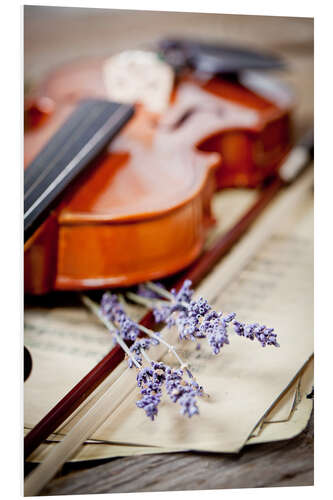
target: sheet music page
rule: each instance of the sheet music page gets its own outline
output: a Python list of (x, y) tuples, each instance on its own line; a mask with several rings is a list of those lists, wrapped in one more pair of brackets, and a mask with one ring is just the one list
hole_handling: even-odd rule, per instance
[[(312, 411), (313, 403), (307, 396), (311, 391), (313, 384), (313, 361), (310, 360), (302, 374), (296, 379), (295, 383), (298, 387), (297, 396), (297, 401), (294, 405), (288, 419), (276, 422), (275, 421), (259, 425), (257, 433), (249, 438), (246, 444), (257, 444), (263, 442), (275, 441), (292, 437), (300, 433), (306, 426)], [(96, 460), (114, 457), (161, 453), (167, 453), (174, 452), (174, 449), (146, 446), (117, 445), (89, 440), (78, 452), (70, 461), (75, 462), (89, 460)], [(48, 438), (48, 442), (43, 444), (29, 457), (28, 461), (37, 462), (43, 461), (46, 457), (48, 453), (62, 437), (57, 434), (53, 434)], [(267, 416), (267, 421), (280, 407), (281, 400), (274, 406), (272, 410)], [(289, 397), (291, 401), (294, 401), (294, 388), (292, 387), (286, 393), (284, 397)], [(29, 430), (25, 428), (25, 436)], [(305, 381), (301, 381), (302, 377), (305, 377)], [(281, 409), (285, 406), (283, 403)], [(177, 451), (185, 451), (181, 449)]]
[[(133, 393), (125, 401), (96, 432), (93, 437), (119, 443), (148, 444), (147, 435), (151, 445), (189, 449), (232, 452), (241, 448), (258, 422), (270, 409), (276, 400), (313, 354), (313, 222), (312, 199), (311, 194), (266, 243), (255, 257), (217, 298), (213, 305), (216, 309), (228, 312), (236, 310), (240, 319), (252, 322), (257, 320), (275, 328), (281, 344), (281, 348), (263, 348), (258, 344), (233, 335), (229, 346), (224, 347), (222, 355), (214, 357), (203, 341), (200, 351), (196, 351), (192, 343), (178, 344), (174, 333), (174, 342), (180, 355), (190, 361), (194, 374), (210, 394), (209, 398), (200, 400), (200, 416), (188, 420), (180, 416), (176, 405), (166, 400), (161, 404), (158, 419), (152, 423), (135, 404), (138, 394), (134, 386), (135, 375), (127, 370), (114, 385), (115, 390), (120, 390), (132, 381)], [(168, 354), (163, 359), (172, 365), (173, 358)], [(163, 356), (163, 349), (158, 346), (156, 350)]]
[(307, 397), (311, 392), (313, 386), (314, 374), (314, 363), (312, 358), (308, 364), (306, 369), (300, 379), (299, 397), (291, 416), (287, 421), (276, 422), (272, 423), (264, 423), (260, 432), (257, 436), (250, 438), (247, 442), (247, 444), (257, 444), (286, 439), (290, 439), (294, 437), (304, 430), (309, 420), (313, 406), (313, 400)]
[[(281, 349), (265, 348), (232, 335), (231, 343), (219, 357), (213, 357), (203, 343), (199, 352), (191, 342), (187, 347), (176, 344), (180, 354), (190, 360), (197, 377), (211, 395), (209, 399), (200, 401), (201, 415), (188, 421), (178, 415), (175, 404), (162, 403), (158, 421), (151, 423), (135, 406), (137, 392), (117, 410), (92, 438), (110, 441), (181, 448), (210, 449), (220, 451), (235, 450), (242, 446), (257, 423), (267, 411), (297, 372), (296, 365), (300, 368), (312, 353), (311, 313), (313, 308), (312, 296), (312, 201), (310, 196), (293, 217), (267, 243), (259, 253), (217, 299), (213, 307), (227, 311), (236, 310), (240, 319), (249, 321), (256, 320), (274, 326), (280, 338)], [(28, 310), (26, 314), (26, 343), (33, 351), (33, 356), (36, 361), (32, 375), (25, 384), (26, 402), (25, 423), (29, 426), (33, 425), (110, 349), (110, 340), (104, 327), (84, 309), (78, 308), (48, 311)], [(228, 416), (242, 413), (242, 407), (248, 407), (250, 402), (251, 419), (245, 425), (234, 429), (229, 424)], [(301, 350), (296, 353), (297, 335), (294, 342), (287, 342), (294, 325), (305, 327), (307, 334)], [(269, 372), (272, 362), (275, 368), (266, 382), (258, 385), (263, 397), (258, 399), (250, 388), (250, 384), (239, 383), (249, 375), (254, 388), (262, 375)], [(114, 385), (114, 390), (121, 390), (121, 383), (133, 383), (136, 374), (127, 370)], [(280, 351), (289, 351), (285, 373), (278, 368), (284, 358)], [(247, 398), (238, 399), (225, 397), (245, 391), (247, 387), (249, 391)], [(300, 301), (304, 301), (309, 316), (300, 318)], [(55, 366), (62, 366), (63, 378), (58, 372), (54, 380)], [(254, 358), (260, 370), (249, 370), (253, 365)], [(178, 433), (172, 436), (170, 430), (176, 426)], [(226, 389), (221, 393), (221, 375)], [(208, 425), (211, 430), (208, 434), (202, 429)], [(216, 431), (220, 437), (216, 444)], [(53, 377), (49, 369), (53, 366)], [(136, 429), (135, 434), (127, 431)], [(238, 378), (234, 375), (239, 369)], [(168, 357), (169, 364), (174, 361)], [(87, 343), (87, 332), (90, 337)]]
[[(33, 360), (33, 371), (24, 385), (24, 421), (27, 428), (32, 428), (62, 397), (106, 355), (114, 345), (106, 329), (77, 299), (74, 304), (34, 306), (26, 306), (24, 316), (24, 342), (31, 352)], [(215, 194), (213, 201), (213, 209), (216, 219), (216, 224), (211, 230), (206, 243), (207, 248), (211, 245), (216, 237), (229, 229), (254, 201), (257, 196), (257, 191), (252, 189), (231, 189)], [(131, 318), (137, 320), (143, 316), (144, 310), (140, 307), (130, 307)], [(110, 375), (105, 382), (104, 388), (113, 382), (114, 376)], [(92, 395), (89, 399), (89, 407), (96, 398)], [(98, 390), (104, 390), (102, 385)], [(79, 409), (74, 414), (80, 414)]]
[(25, 311), (24, 324), (25, 329), (24, 342), (32, 354), (33, 366), (31, 374), (24, 384), (24, 421), (26, 426), (32, 427), (84, 376), (109, 352), (112, 345), (111, 339), (106, 329), (85, 309), (81, 305), (69, 307), (41, 308), (30, 308)]

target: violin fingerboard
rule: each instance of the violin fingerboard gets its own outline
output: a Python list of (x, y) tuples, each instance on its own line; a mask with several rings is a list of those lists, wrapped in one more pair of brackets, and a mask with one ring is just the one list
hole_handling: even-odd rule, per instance
[(97, 99), (88, 99), (81, 102), (75, 110), (27, 168), (24, 177), (24, 237), (25, 241), (29, 238), (46, 217), (63, 192), (107, 145), (130, 119), (134, 112), (133, 106)]

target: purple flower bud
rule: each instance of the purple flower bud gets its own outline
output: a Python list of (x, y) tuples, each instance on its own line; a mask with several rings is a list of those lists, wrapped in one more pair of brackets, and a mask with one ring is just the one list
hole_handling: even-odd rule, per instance
[[(159, 344), (158, 338), (149, 338), (137, 339), (140, 331), (138, 325), (127, 316), (116, 295), (104, 294), (102, 298), (101, 307), (102, 312), (116, 327), (119, 335), (125, 340), (135, 341), (130, 348), (132, 357), (128, 362), (130, 368), (137, 363), (141, 366), (137, 374), (137, 385), (140, 389), (141, 398), (137, 403), (138, 407), (144, 409), (147, 416), (153, 421), (157, 415), (162, 395), (163, 385), (172, 402), (179, 403), (181, 414), (190, 417), (199, 413), (197, 402), (197, 397), (203, 395), (203, 389), (195, 380), (188, 368), (175, 370), (161, 362), (152, 361), (149, 367), (143, 367), (143, 357), (148, 360), (148, 355), (142, 353), (153, 345)], [(194, 293), (191, 289), (191, 281), (186, 280), (178, 292), (171, 290), (172, 299), (160, 302), (153, 310), (155, 322), (164, 322), (169, 327), (176, 326), (180, 339), (195, 340), (206, 337), (214, 355), (218, 354), (225, 344), (229, 344), (228, 329), (231, 323), (236, 334), (252, 341), (257, 340), (263, 348), (269, 345), (279, 347), (274, 329), (256, 323), (246, 324), (235, 320), (236, 313), (223, 314), (212, 309), (205, 298), (200, 297), (196, 300), (192, 299)], [(139, 294), (152, 298), (160, 296), (142, 285), (138, 289)], [(200, 349), (198, 342), (195, 349)], [(154, 335), (161, 336), (160, 332)]]
[(231, 313), (227, 315), (224, 317), (224, 321), (228, 323), (232, 321), (236, 317), (236, 313), (234, 312), (232, 313)]
[(104, 293), (101, 300), (101, 313), (111, 321), (114, 321), (116, 312), (120, 307), (120, 305), (118, 299), (116, 295), (112, 295), (108, 293)]
[(143, 408), (147, 416), (153, 421), (156, 416), (157, 416), (158, 412), (158, 405), (160, 402), (160, 396), (156, 394), (145, 394), (136, 404), (139, 408)]
[(245, 337), (251, 340), (257, 339), (264, 348), (267, 345), (272, 345), (276, 347), (279, 347), (276, 334), (274, 332), (274, 328), (268, 328), (264, 325), (260, 325), (257, 323), (246, 325), (243, 323), (236, 321), (233, 322), (234, 329), (237, 334)]
[(170, 397), (171, 401), (175, 403), (179, 402), (181, 409), (181, 414), (189, 417), (199, 413), (196, 400), (196, 396), (202, 396), (203, 392), (202, 388), (195, 381), (192, 374), (186, 369), (186, 371), (191, 379), (189, 383), (183, 379), (184, 373), (182, 370), (172, 370), (167, 373), (165, 385), (167, 393)]
[(190, 302), (194, 292), (191, 288), (192, 282), (189, 280), (185, 280), (180, 289), (177, 293), (173, 290), (170, 292), (174, 295), (176, 302), (181, 302), (188, 303)]
[(196, 399), (193, 393), (189, 392), (191, 393), (185, 393), (179, 398), (179, 402), (181, 406), (181, 414), (185, 416), (186, 414), (189, 418), (196, 414), (200, 414), (196, 403)]
[(149, 378), (150, 380), (153, 376), (153, 370), (149, 367), (144, 367), (138, 372), (137, 377), (137, 383), (138, 387), (141, 387), (149, 382)]
[(101, 312), (109, 321), (113, 322), (119, 331), (119, 335), (125, 340), (129, 340), (134, 341), (139, 334), (139, 329), (135, 322), (133, 321), (127, 316), (116, 295), (112, 295), (108, 293), (104, 293), (102, 297), (101, 304)]
[[(141, 365), (142, 365), (142, 357), (139, 355), (134, 355), (134, 359)], [(134, 362), (132, 358), (129, 358), (128, 360), (128, 364), (129, 368), (133, 368), (131, 367), (135, 366)]]

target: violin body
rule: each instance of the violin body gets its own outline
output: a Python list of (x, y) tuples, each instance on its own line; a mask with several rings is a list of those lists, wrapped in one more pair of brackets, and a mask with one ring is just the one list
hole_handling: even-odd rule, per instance
[[(140, 104), (136, 105), (134, 116), (107, 148), (66, 192), (63, 199), (25, 245), (25, 292), (39, 294), (54, 290), (74, 290), (126, 286), (170, 275), (189, 265), (202, 251), (207, 231), (214, 220), (209, 206), (215, 189), (234, 186), (257, 186), (266, 178), (276, 172), (291, 143), (291, 102), (280, 89), (270, 90), (270, 99), (239, 82), (215, 77), (200, 81), (189, 71), (177, 78), (166, 113), (161, 114), (153, 113)], [(71, 64), (58, 69), (47, 78), (38, 89), (30, 114), (32, 125), (25, 134), (25, 167), (29, 164), (73, 110), (80, 99), (87, 97), (107, 98), (106, 90), (102, 76), (103, 58)], [(47, 112), (38, 109), (38, 102), (46, 103)]]

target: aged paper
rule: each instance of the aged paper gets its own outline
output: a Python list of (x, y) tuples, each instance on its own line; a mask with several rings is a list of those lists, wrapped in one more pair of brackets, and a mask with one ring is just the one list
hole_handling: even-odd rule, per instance
[(280, 401), (276, 404), (265, 418), (264, 421), (266, 423), (270, 422), (271, 423), (287, 421), (290, 417), (294, 406), (296, 402), (296, 398), (298, 393), (298, 388), (300, 381), (298, 377), (293, 383), (291, 387), (282, 397)]
[(285, 439), (289, 439), (294, 437), (304, 430), (309, 420), (313, 406), (313, 400), (307, 397), (311, 392), (313, 385), (313, 370), (314, 364), (312, 359), (300, 380), (300, 401), (294, 406), (290, 420), (273, 423), (264, 423), (260, 432), (257, 436), (250, 438), (247, 442), (247, 444), (255, 444), (281, 440)]
[[(136, 390), (95, 433), (92, 438), (132, 444), (147, 444), (147, 435), (150, 444), (157, 446), (230, 452), (239, 450), (263, 415), (267, 414), (276, 400), (312, 355), (313, 349), (312, 313), (313, 309), (312, 284), (312, 204), (310, 196), (293, 218), (289, 217), (281, 229), (269, 240), (256, 257), (216, 300), (215, 307), (220, 310), (238, 310), (242, 320), (255, 321), (259, 313), (262, 322), (275, 325), (282, 346), (278, 349), (263, 349), (257, 344), (247, 342), (236, 336), (220, 357), (212, 357), (204, 346), (199, 352), (191, 350), (191, 346), (180, 347), (180, 354), (191, 362), (193, 370), (202, 384), (209, 388), (210, 398), (200, 402), (201, 415), (199, 419), (188, 421), (179, 416), (173, 404), (166, 401), (162, 404), (157, 424), (149, 421), (135, 406)], [(131, 382), (131, 375), (128, 369), (115, 384), (119, 390)], [(163, 355), (163, 349), (155, 348)]]
[(112, 345), (111, 339), (105, 328), (83, 308), (79, 306), (68, 308), (57, 308), (48, 310), (36, 308), (25, 310), (25, 333), (24, 342), (32, 354), (33, 366), (31, 374), (24, 385), (24, 425), (33, 426), (90, 370), (94, 367), (99, 360), (106, 355)]
[[(113, 346), (112, 340), (104, 326), (95, 318), (77, 301), (78, 305), (46, 307), (26, 307), (24, 318), (24, 342), (31, 352), (33, 360), (33, 371), (24, 385), (24, 423), (30, 429), (85, 375), (93, 368), (96, 364)], [(235, 222), (249, 207), (254, 201), (257, 195), (256, 190), (244, 189), (231, 189), (215, 194), (213, 202), (213, 208), (216, 219), (216, 224), (212, 229), (206, 244), (208, 248), (213, 243), (215, 238), (232, 226)], [(79, 408), (69, 420), (80, 413), (83, 407), (87, 410), (95, 400), (100, 389), (108, 387), (113, 381), (115, 375), (110, 375), (102, 386), (83, 404)], [(130, 312), (132, 319), (138, 319), (145, 313), (142, 308), (131, 307)], [(67, 428), (65, 425), (62, 431), (66, 432)]]
[[(234, 282), (222, 294), (228, 298), (229, 306), (225, 299), (222, 306), (220, 301), (221, 297), (217, 297), (215, 307), (225, 310), (237, 309), (241, 319), (252, 320), (257, 318), (251, 315), (261, 314), (260, 319), (276, 319), (275, 324), (284, 348), (269, 350), (249, 343), (237, 337), (232, 338), (232, 345), (227, 347), (220, 365), (221, 358), (212, 357), (204, 347), (193, 358), (193, 351), (189, 345), (180, 354), (190, 359), (201, 383), (210, 388), (210, 399), (201, 402), (200, 432), (196, 433), (196, 424), (192, 425), (193, 433), (189, 429), (187, 424), (177, 414), (169, 415), (166, 430), (162, 415), (177, 410), (171, 406), (165, 412), (162, 404), (158, 425), (148, 428), (146, 418), (141, 422), (141, 414), (134, 406), (135, 394), (131, 401), (125, 402), (97, 432), (92, 438), (110, 441), (147, 444), (142, 435), (148, 435), (154, 439), (150, 444), (160, 444), (165, 438), (172, 443), (172, 448), (216, 449), (216, 451), (236, 451), (246, 440), (248, 436), (262, 416), (266, 414), (293, 377), (312, 353), (312, 330), (297, 351), (296, 347), (298, 339), (290, 335), (291, 328), (304, 326), (304, 322), (297, 324), (294, 308), (298, 305), (291, 301), (288, 308), (292, 319), (286, 322), (281, 316), (286, 312), (281, 308), (285, 303), (286, 290), (298, 297), (305, 298), (310, 307), (306, 307), (307, 312), (312, 312), (311, 285), (311, 236), (308, 231), (309, 227), (308, 217), (304, 217), (304, 206), (303, 215), (296, 220), (296, 226), (290, 228), (292, 235), (291, 239), (286, 233), (286, 223), (283, 231), (272, 238), (257, 257), (246, 268), (237, 280), (239, 286), (235, 287), (239, 295), (232, 290)], [(251, 413), (252, 421), (245, 424), (241, 430), (237, 428), (237, 439), (228, 425), (222, 429), (221, 423), (225, 423), (235, 410), (241, 411), (242, 405), (248, 406), (247, 412)], [(218, 378), (210, 373), (211, 364), (214, 363), (214, 372), (219, 371), (223, 374), (226, 390), (222, 396), (226, 396), (237, 386), (236, 394), (241, 389), (240, 401), (226, 398), (221, 412), (215, 407), (221, 395)], [(114, 385), (116, 390), (121, 390), (122, 384), (132, 383), (132, 376), (127, 369)], [(260, 382), (263, 397), (258, 408), (258, 400), (251, 386), (251, 380), (254, 386)], [(132, 435), (125, 429), (134, 413)], [(168, 430), (168, 424), (170, 429), (177, 430), (178, 435), (172, 437)], [(271, 379), (259, 380), (262, 373), (270, 375)], [(141, 428), (134, 435), (133, 430), (139, 421)], [(308, 332), (312, 317), (305, 319)], [(210, 411), (215, 398), (214, 415)], [(216, 433), (222, 438), (216, 444)], [(216, 422), (216, 414), (219, 418), (221, 413), (222, 417), (221, 421)], [(275, 373), (269, 373), (272, 366), (274, 367)], [(157, 436), (157, 428), (163, 436)], [(208, 439), (214, 435), (214, 443)], [(256, 360), (256, 371), (252, 360)], [(283, 362), (287, 361), (287, 367), (283, 367)], [(221, 428), (222, 433), (213, 432)], [(279, 364), (286, 370), (278, 369)], [(306, 231), (298, 231), (304, 226)], [(201, 425), (206, 426), (202, 433)], [(193, 441), (193, 434), (198, 434)], [(246, 299), (241, 305), (242, 297)], [(117, 425), (117, 418), (121, 425)]]
[[(311, 391), (313, 384), (313, 361), (311, 360), (307, 365), (304, 371), (297, 381), (298, 384), (303, 377), (302, 389), (299, 400), (295, 406), (289, 419), (282, 422), (265, 424), (264, 431), (260, 436), (258, 431), (257, 438), (250, 437), (245, 444), (258, 444), (262, 442), (273, 441), (290, 438), (295, 436), (301, 432), (306, 426), (311, 414), (313, 404), (311, 399), (307, 399), (307, 396)], [(145, 446), (136, 446), (116, 445), (99, 442), (92, 442), (90, 439), (71, 460), (73, 462), (84, 461), (127, 456), (173, 452), (176, 450), (172, 449)], [(48, 453), (58, 441), (62, 439), (61, 435), (54, 434), (49, 438), (48, 442), (42, 445), (29, 457), (29, 461), (35, 462), (39, 462), (44, 460)], [(267, 416), (268, 421), (272, 412), (279, 410), (281, 401), (274, 406), (272, 410)], [(292, 388), (287, 392), (293, 400), (294, 392)], [(31, 429), (25, 429), (25, 434), (30, 430)]]

